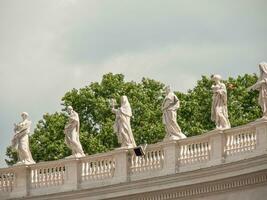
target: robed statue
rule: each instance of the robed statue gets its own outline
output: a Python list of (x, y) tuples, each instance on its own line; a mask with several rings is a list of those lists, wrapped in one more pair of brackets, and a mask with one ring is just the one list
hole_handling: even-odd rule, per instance
[(83, 151), (82, 146), (79, 139), (79, 133), (80, 125), (78, 112), (77, 114), (70, 105), (69, 107), (68, 105), (67, 110), (69, 116), (67, 124), (66, 123), (64, 131), (65, 135), (65, 142), (69, 149), (71, 149), (72, 153), (72, 155), (68, 157), (70, 158), (75, 158), (84, 157), (85, 155)]
[(216, 126), (216, 129), (226, 129), (231, 128), (231, 126), (228, 117), (227, 98), (227, 92), (225, 84), (221, 82), (221, 76), (219, 75), (212, 75), (212, 77), (211, 77), (214, 82), (214, 84), (212, 86), (213, 95), (212, 100), (211, 119), (211, 120), (215, 122)]
[(259, 92), (259, 97), (258, 101), (260, 106), (262, 110), (263, 116), (263, 118), (267, 119), (267, 63), (265, 62), (263, 62), (259, 64), (260, 74), (258, 81), (255, 84), (248, 88), (248, 90), (258, 90)]
[(163, 101), (162, 107), (163, 117), (163, 123), (165, 126), (166, 135), (164, 140), (177, 140), (182, 139), (187, 137), (182, 133), (182, 132), (177, 122), (177, 110), (180, 106), (180, 102), (178, 98), (171, 90), (169, 86), (168, 85), (165, 89), (165, 93), (166, 95)]
[(18, 162), (15, 164), (17, 165), (30, 164), (34, 164), (35, 162), (32, 157), (29, 146), (29, 136), (31, 124), (31, 122), (28, 118), (28, 113), (24, 112), (21, 114), (22, 120), (22, 121), (17, 124), (14, 124), (14, 132), (15, 134), (12, 140), (12, 147), (13, 147), (17, 150), (18, 156)]
[(116, 117), (114, 126), (114, 130), (117, 135), (118, 139), (118, 141), (121, 145), (121, 147), (129, 148), (133, 148), (137, 146), (136, 145), (132, 131), (130, 123), (130, 120), (132, 116), (132, 112), (130, 104), (128, 100), (127, 96), (122, 96), (121, 99), (121, 105), (120, 107), (116, 109), (115, 106), (116, 103), (115, 100), (112, 100), (111, 104), (112, 108), (112, 112), (116, 114)]

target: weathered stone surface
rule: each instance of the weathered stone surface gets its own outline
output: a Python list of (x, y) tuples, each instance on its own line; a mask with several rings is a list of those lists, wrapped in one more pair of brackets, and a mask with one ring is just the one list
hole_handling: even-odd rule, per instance
[(212, 100), (211, 119), (211, 120), (215, 122), (217, 130), (218, 129), (226, 129), (231, 127), (228, 117), (227, 98), (227, 92), (225, 84), (221, 82), (221, 76), (219, 75), (214, 75), (213, 74), (212, 79), (214, 82), (214, 84), (212, 86), (213, 95)]
[(12, 140), (12, 146), (17, 150), (18, 154), (18, 162), (15, 164), (18, 165), (23, 165), (34, 164), (35, 162), (32, 157), (29, 146), (29, 136), (31, 125), (32, 122), (28, 119), (28, 113), (24, 112), (21, 115), (21, 116), (23, 120), (17, 124), (14, 124), (14, 133), (15, 133)]
[(66, 125), (65, 126), (64, 132), (65, 136), (65, 142), (67, 146), (71, 149), (72, 153), (72, 155), (67, 157), (68, 158), (75, 158), (84, 157), (85, 155), (83, 151), (82, 146), (79, 139), (79, 132), (80, 126), (79, 117), (78, 113), (75, 112), (71, 106), (68, 106), (67, 109), (69, 115), (69, 119)]
[(118, 141), (121, 145), (122, 148), (131, 148), (136, 147), (136, 145), (132, 131), (131, 127), (130, 120), (132, 116), (132, 112), (130, 104), (128, 100), (127, 96), (122, 96), (121, 99), (121, 106), (117, 109), (115, 109), (115, 102), (113, 99), (112, 108), (112, 112), (116, 114), (116, 118), (114, 126), (114, 130), (117, 135), (118, 139)]
[(177, 140), (186, 138), (186, 137), (182, 132), (177, 122), (177, 110), (180, 106), (180, 102), (177, 96), (171, 91), (169, 86), (168, 85), (165, 89), (166, 96), (165, 97), (163, 101), (162, 107), (163, 117), (163, 124), (165, 125), (165, 129), (166, 133), (164, 140), (166, 141), (171, 140)]
[(147, 146), (145, 157), (136, 157), (132, 149), (119, 149), (109, 152), (79, 158), (67, 159), (24, 166), (18, 166), (0, 169), (0, 199), (22, 198), (27, 199), (75, 199), (79, 200), (88, 199), (144, 200), (189, 199), (228, 199), (238, 200), (251, 199), (264, 199), (266, 195), (267, 175), (267, 120), (259, 120), (246, 125), (224, 130), (215, 130), (201, 135), (179, 140), (166, 141)]
[(259, 79), (255, 84), (248, 88), (248, 90), (258, 90), (259, 92), (259, 104), (261, 107), (263, 115), (263, 118), (267, 119), (267, 63), (265, 62), (263, 62), (259, 64), (260, 74)]

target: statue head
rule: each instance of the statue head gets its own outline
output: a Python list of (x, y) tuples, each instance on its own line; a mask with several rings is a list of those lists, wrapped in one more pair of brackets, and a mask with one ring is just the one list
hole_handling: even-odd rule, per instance
[(165, 90), (165, 94), (168, 95), (171, 91), (171, 90), (170, 86), (167, 86), (163, 89)]
[(132, 112), (130, 104), (128, 100), (127, 96), (123, 95), (125, 96), (121, 96), (121, 106), (120, 108), (123, 113), (129, 116), (132, 116)]
[(217, 85), (218, 82), (219, 84), (222, 79), (222, 77), (220, 75), (216, 74), (214, 75), (212, 75), (211, 78)]
[(123, 95), (122, 97), (121, 95), (121, 105), (129, 104), (127, 96)]
[(263, 73), (267, 74), (267, 63), (265, 62), (261, 62), (259, 65), (261, 75), (260, 73), (261, 77)]
[(73, 110), (72, 106), (67, 106), (67, 111), (70, 115), (71, 111), (73, 111)]
[(29, 114), (26, 112), (22, 112), (21, 115), (22, 119), (24, 120), (28, 118)]

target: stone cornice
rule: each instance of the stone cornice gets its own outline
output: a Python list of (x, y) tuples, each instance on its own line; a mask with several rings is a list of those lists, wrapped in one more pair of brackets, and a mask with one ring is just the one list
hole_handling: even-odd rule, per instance
[[(145, 200), (149, 200), (150, 197), (158, 196), (159, 200), (164, 199), (182, 198), (191, 196), (204, 195), (209, 195), (212, 193), (222, 192), (232, 190), (237, 190), (244, 187), (251, 187), (267, 184), (267, 155), (263, 155), (245, 160), (196, 170), (189, 172), (184, 172), (176, 174), (136, 181), (91, 189), (87, 189), (36, 197), (30, 197), (25, 199), (75, 199), (85, 199), (89, 197), (93, 199), (108, 199), (113, 198), (119, 200), (119, 199), (123, 200), (127, 194), (127, 200), (136, 199)], [(142, 193), (142, 198), (138, 195)], [(163, 195), (161, 199), (160, 195)]]

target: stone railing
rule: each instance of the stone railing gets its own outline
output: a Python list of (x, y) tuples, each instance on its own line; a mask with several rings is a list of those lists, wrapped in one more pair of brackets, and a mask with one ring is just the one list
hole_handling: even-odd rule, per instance
[(81, 180), (82, 182), (86, 181), (101, 180), (112, 178), (114, 176), (115, 166), (115, 160), (113, 155), (109, 155), (111, 156), (104, 156), (93, 158), (87, 157), (84, 159), (82, 159), (81, 166)]
[(178, 161), (181, 166), (186, 165), (191, 165), (206, 162), (210, 160), (211, 147), (210, 142), (210, 137), (202, 137), (196, 138), (198, 137), (193, 137), (192, 139), (184, 140), (180, 142), (179, 141), (178, 157)]
[(94, 188), (150, 178), (183, 172), (187, 172), (202, 168), (238, 161), (267, 154), (267, 121), (259, 120), (246, 125), (222, 131), (216, 130), (197, 136), (191, 137), (177, 141), (171, 141), (148, 145), (145, 152), (145, 156), (141, 157), (136, 157), (132, 149), (117, 149), (110, 152), (93, 155), (78, 159), (66, 159), (55, 161), (45, 162), (24, 166), (16, 166), (0, 169), (0, 199), (6, 199), (49, 194), (84, 189)]

